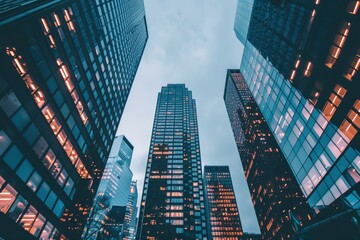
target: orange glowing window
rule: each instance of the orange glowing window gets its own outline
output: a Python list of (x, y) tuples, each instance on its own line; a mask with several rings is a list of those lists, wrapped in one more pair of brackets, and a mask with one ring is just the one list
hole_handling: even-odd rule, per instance
[(41, 18), (41, 22), (43, 27), (44, 33), (46, 34), (50, 32), (50, 30), (46, 20), (43, 18)]
[(352, 60), (349, 67), (344, 75), (344, 77), (350, 81), (351, 81), (354, 76), (357, 72), (360, 66), (360, 48), (355, 56)]
[(336, 85), (333, 92), (330, 96), (327, 102), (324, 107), (323, 112), (328, 121), (330, 121), (335, 112), (340, 104), (347, 91), (346, 89), (339, 85)]
[(341, 27), (339, 33), (336, 35), (332, 45), (329, 51), (329, 53), (326, 61), (325, 64), (327, 67), (332, 68), (339, 56), (346, 40), (347, 35), (348, 36), (351, 23), (345, 22)]
[(347, 12), (351, 14), (356, 15), (358, 11), (360, 5), (360, 1), (351, 1), (348, 5)]
[(59, 18), (57, 14), (55, 13), (53, 13), (53, 17), (55, 26), (58, 27), (61, 25), (60, 19)]
[(354, 104), (352, 109), (349, 112), (346, 119), (343, 122), (340, 127), (340, 129), (346, 136), (351, 141), (354, 137), (358, 131), (358, 130), (360, 127), (360, 100), (357, 100)]
[(313, 68), (313, 64), (310, 62), (308, 62), (306, 66), (305, 73), (304, 71), (304, 76), (309, 77), (311, 74)]

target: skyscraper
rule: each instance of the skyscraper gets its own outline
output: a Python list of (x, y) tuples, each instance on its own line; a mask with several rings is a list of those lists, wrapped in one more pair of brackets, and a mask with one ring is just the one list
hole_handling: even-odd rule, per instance
[(360, 115), (359, 77), (358, 70), (360, 62), (359, 50), (360, 46), (359, 35), (359, 1), (272, 1), (254, 0), (247, 38), (240, 70), (259, 108), (268, 124), (309, 204), (317, 211), (336, 202), (343, 196), (356, 209), (360, 204), (359, 186), (360, 176), (360, 145), (359, 139)]
[(187, 89), (184, 84), (169, 84), (165, 87), (163, 87), (158, 97), (147, 165), (139, 218), (137, 236), (138, 239), (207, 239), (206, 226), (203, 185), (197, 120), (195, 100), (192, 97), (192, 92)]
[(204, 179), (207, 203), (206, 203), (208, 218), (209, 238), (214, 240), (229, 239), (241, 239), (243, 233), (234, 191), (229, 168), (228, 166), (205, 166), (204, 171)]
[(0, 236), (5, 238), (26, 239), (33, 237), (44, 239), (79, 239), (97, 188), (138, 66), (148, 37), (143, 0), (126, 1), (112, 0), (104, 2), (90, 0), (70, 1), (37, 1), (18, 0), (0, 2), (0, 59), (2, 67), (0, 69), (0, 219), (0, 226), (9, 226), (0, 230)]
[(262, 235), (262, 239), (289, 239), (294, 231), (289, 216), (290, 211), (300, 219), (304, 220), (310, 218), (311, 211), (301, 190), (288, 164), (272, 134), (258, 107), (239, 70), (228, 70), (224, 96), (226, 106), (245, 174)]
[[(98, 207), (99, 202), (95, 201), (91, 211), (90, 216), (84, 230), (83, 239), (97, 239), (97, 235), (107, 230), (105, 224), (112, 224), (104, 221), (107, 215), (119, 216), (119, 214), (112, 215), (111, 210), (114, 205), (115, 212), (122, 206), (125, 210), (128, 203), (129, 194), (131, 190), (132, 178), (133, 174), (129, 165), (131, 161), (133, 151), (133, 147), (132, 145), (125, 136), (121, 135), (116, 137), (110, 152), (110, 155), (105, 168), (99, 187), (96, 194), (96, 200), (103, 201), (100, 204), (106, 205), (106, 209), (102, 209)], [(122, 229), (124, 219), (121, 220), (117, 219), (116, 222)], [(119, 235), (121, 230), (119, 229)]]
[(132, 181), (131, 183), (129, 196), (128, 197), (128, 201), (125, 215), (125, 219), (122, 232), (122, 239), (127, 240), (135, 240), (137, 219), (137, 215), (138, 211), (137, 204), (138, 193), (137, 186), (137, 181)]

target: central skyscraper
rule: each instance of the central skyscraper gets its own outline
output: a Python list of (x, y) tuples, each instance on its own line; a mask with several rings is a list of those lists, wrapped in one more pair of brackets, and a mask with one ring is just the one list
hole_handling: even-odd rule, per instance
[(197, 119), (195, 101), (192, 97), (192, 93), (186, 88), (184, 84), (169, 84), (159, 92), (157, 104), (148, 159), (140, 211), (138, 226), (137, 239), (207, 239), (204, 199), (204, 191), (203, 187)]

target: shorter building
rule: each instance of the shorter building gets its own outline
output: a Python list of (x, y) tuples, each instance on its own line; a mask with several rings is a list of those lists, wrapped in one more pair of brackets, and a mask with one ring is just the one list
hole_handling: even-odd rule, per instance
[(122, 239), (125, 240), (131, 240), (135, 239), (135, 235), (137, 219), (137, 217), (136, 219), (138, 207), (137, 209), (137, 200), (138, 196), (137, 185), (137, 181), (132, 181), (131, 183), (129, 197), (128, 195), (128, 200), (126, 209), (125, 216), (122, 233)]
[(228, 70), (224, 98), (235, 139), (243, 166), (245, 175), (248, 185), (262, 235), (262, 239), (289, 239), (294, 232), (289, 217), (289, 212), (293, 211), (295, 215), (301, 219), (306, 219), (311, 218), (312, 212), (290, 168), (265, 120), (242, 75), (238, 70)]
[[(133, 148), (131, 144), (126, 138), (125, 136), (117, 136), (114, 141), (106, 167), (96, 195), (96, 199), (94, 204), (83, 234), (83, 239), (96, 239), (99, 234), (107, 233), (109, 216), (114, 206), (125, 208), (124, 213), (125, 216), (126, 206), (128, 205), (128, 201), (133, 173), (131, 172), (129, 164), (131, 163)], [(121, 223), (121, 228), (124, 221), (124, 216)]]
[(243, 233), (238, 210), (234, 191), (231, 178), (230, 171), (228, 166), (205, 166), (204, 173), (204, 179), (207, 198), (207, 206), (209, 233), (209, 237), (214, 240), (229, 239), (237, 239), (241, 237)]

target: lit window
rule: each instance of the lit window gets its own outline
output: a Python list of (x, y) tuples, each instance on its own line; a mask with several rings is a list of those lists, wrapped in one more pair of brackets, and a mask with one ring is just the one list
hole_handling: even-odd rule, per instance
[(306, 66), (305, 73), (304, 71), (304, 76), (309, 77), (311, 74), (311, 72), (313, 68), (313, 64), (310, 62), (308, 62)]
[(359, 8), (360, 2), (360, 1), (350, 1), (350, 3), (348, 5), (347, 12), (351, 14), (356, 15)]
[(327, 66), (330, 68), (332, 68), (339, 56), (346, 40), (346, 38), (348, 35), (351, 23), (345, 22), (342, 26), (339, 33), (336, 36), (334, 40), (333, 44), (330, 49), (328, 57), (325, 64)]
[(351, 81), (354, 76), (357, 72), (360, 66), (360, 48), (357, 53), (353, 59), (347, 70), (347, 71), (344, 75), (345, 78)]
[(0, 192), (0, 211), (4, 213), (7, 213), (8, 210), (16, 198), (17, 194), (17, 191), (8, 184), (7, 184), (5, 188)]
[(326, 117), (329, 122), (340, 104), (347, 91), (346, 89), (339, 85), (336, 85), (333, 92), (330, 96), (328, 100), (323, 109), (323, 112)]
[(33, 206), (30, 206), (26, 212), (21, 219), (19, 223), (26, 231), (28, 231), (30, 230), (31, 226), (35, 220), (36, 216), (38, 212)]
[(357, 100), (353, 106), (353, 107), (349, 112), (346, 119), (343, 122), (340, 127), (340, 129), (350, 141), (352, 140), (358, 131), (358, 130), (360, 127), (360, 119), (359, 115), (360, 111), (360, 100)]
[(60, 19), (59, 18), (57, 14), (55, 13), (53, 13), (53, 17), (55, 26), (58, 27), (61, 25)]

